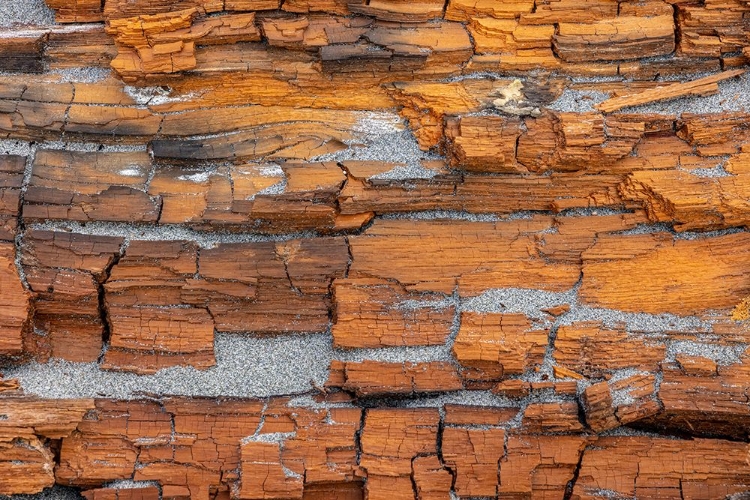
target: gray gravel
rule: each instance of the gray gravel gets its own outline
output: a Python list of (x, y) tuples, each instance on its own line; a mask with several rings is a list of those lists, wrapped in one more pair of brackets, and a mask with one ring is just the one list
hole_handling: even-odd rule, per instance
[[(674, 116), (679, 116), (683, 113), (716, 113), (728, 111), (750, 111), (750, 74), (746, 73), (739, 77), (719, 82), (719, 92), (710, 96), (689, 96), (637, 106), (624, 108), (616, 113), (653, 113)], [(593, 112), (598, 111), (593, 107), (610, 97), (608, 93), (599, 91), (566, 89), (560, 97), (548, 106), (549, 109), (562, 112)], [(624, 78), (574, 78), (573, 82), (590, 83), (609, 81), (624, 81)], [(697, 74), (695, 75), (681, 75), (680, 81), (692, 81), (710, 74)], [(674, 81), (675, 77), (663, 77), (658, 80)]]
[(745, 353), (750, 345), (741, 343), (735, 344), (723, 345), (686, 340), (674, 340), (667, 343), (666, 360), (673, 362), (678, 354), (685, 354), (691, 356), (708, 358), (716, 362), (718, 365), (725, 366), (742, 362)]
[(444, 157), (435, 153), (421, 151), (413, 134), (397, 114), (384, 112), (370, 112), (362, 114), (353, 131), (357, 137), (352, 140), (347, 141), (348, 149), (312, 158), (310, 161), (333, 161), (364, 160), (403, 164), (404, 165), (374, 177), (379, 179), (396, 180), (401, 180), (431, 178), (435, 175), (434, 171), (423, 167), (420, 161), (444, 160)]
[(278, 241), (316, 237), (317, 233), (307, 232), (287, 233), (280, 235), (267, 235), (251, 233), (233, 233), (217, 231), (208, 232), (196, 231), (181, 225), (130, 224), (126, 223), (92, 222), (84, 224), (72, 221), (49, 221), (42, 223), (27, 224), (27, 229), (67, 232), (72, 232), (83, 234), (124, 237), (128, 240), (167, 241), (181, 240), (194, 241), (200, 248), (212, 248), (222, 243), (240, 243)]
[(463, 311), (487, 313), (522, 313), (533, 319), (540, 320), (550, 316), (541, 310), (565, 304), (574, 304), (576, 300), (576, 291), (572, 289), (566, 292), (551, 292), (531, 289), (509, 288), (489, 290), (480, 295), (463, 300), (461, 306)]
[(548, 108), (559, 112), (574, 112), (578, 113), (591, 112), (596, 112), (595, 105), (600, 103), (609, 98), (609, 94), (605, 92), (595, 91), (566, 89), (560, 97), (549, 105)]
[(54, 24), (54, 11), (48, 8), (44, 0), (2, 0), (0, 3), (0, 27), (42, 26), (45, 26)]
[(232, 334), (217, 334), (215, 344), (217, 366), (203, 371), (188, 367), (176, 367), (161, 370), (153, 375), (140, 375), (100, 370), (96, 363), (75, 363), (56, 360), (44, 365), (34, 362), (18, 366), (0, 367), (0, 371), (8, 378), (18, 378), (27, 393), (48, 398), (70, 398), (105, 397), (129, 399), (152, 393), (167, 395), (257, 397), (305, 393), (311, 390), (312, 382), (322, 387), (328, 376), (328, 368), (333, 355), (330, 335), (320, 334), (255, 337)]
[(106, 79), (112, 75), (110, 68), (92, 67), (81, 67), (77, 68), (70, 68), (53, 70), (49, 73), (59, 75), (62, 82), (81, 83), (97, 83)]

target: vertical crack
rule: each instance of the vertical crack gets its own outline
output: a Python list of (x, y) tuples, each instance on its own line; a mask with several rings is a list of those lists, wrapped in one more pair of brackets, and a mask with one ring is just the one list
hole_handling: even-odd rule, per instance
[(100, 316), (100, 320), (102, 324), (102, 347), (101, 352), (97, 360), (98, 363), (102, 363), (104, 356), (108, 349), (111, 335), (111, 322), (106, 300), (105, 284), (109, 279), (113, 269), (124, 255), (130, 241), (127, 238), (122, 244), (118, 253), (113, 255), (113, 258), (104, 271), (102, 278), (98, 282), (98, 304)]

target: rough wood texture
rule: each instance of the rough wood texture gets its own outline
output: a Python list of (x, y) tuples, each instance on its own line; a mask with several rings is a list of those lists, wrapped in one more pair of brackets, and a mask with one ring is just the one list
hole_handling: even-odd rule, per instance
[(748, 462), (750, 351), (750, 206), (749, 1), (461, 0), (0, 0), (0, 494), (105, 500), (429, 500), (495, 498), (738, 499), (750, 493)]

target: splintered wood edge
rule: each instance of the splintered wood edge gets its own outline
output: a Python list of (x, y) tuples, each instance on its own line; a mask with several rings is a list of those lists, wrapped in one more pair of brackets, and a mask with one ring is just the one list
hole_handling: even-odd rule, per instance
[(644, 91), (639, 93), (610, 98), (595, 106), (599, 110), (605, 113), (610, 113), (626, 107), (650, 103), (662, 100), (675, 98), (704, 91), (711, 91), (710, 85), (721, 81), (739, 76), (745, 73), (745, 69), (735, 69), (712, 75), (687, 82), (677, 83)]

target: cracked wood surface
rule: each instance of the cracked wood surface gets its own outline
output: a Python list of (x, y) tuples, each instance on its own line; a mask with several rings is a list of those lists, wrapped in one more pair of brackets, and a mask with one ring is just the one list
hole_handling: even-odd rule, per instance
[(43, 0), (56, 16), (54, 25), (0, 27), (0, 373), (0, 462), (0, 495), (32, 494), (99, 500), (211, 499), (410, 500), (497, 498), (743, 499), (750, 492), (748, 382), (750, 108), (747, 103), (750, 3), (746, 0), (675, 1), (543, 0)]

